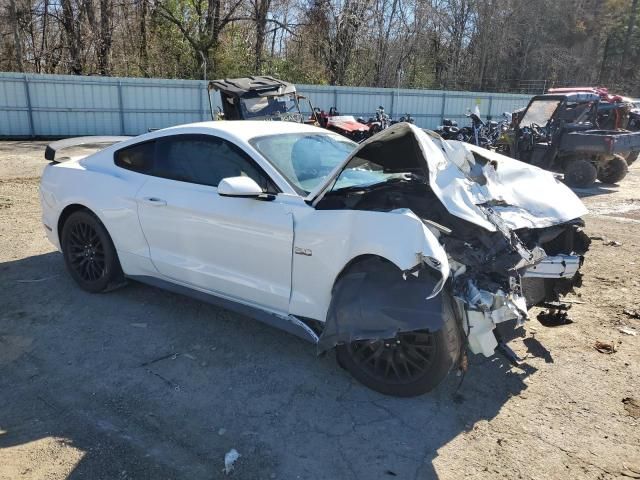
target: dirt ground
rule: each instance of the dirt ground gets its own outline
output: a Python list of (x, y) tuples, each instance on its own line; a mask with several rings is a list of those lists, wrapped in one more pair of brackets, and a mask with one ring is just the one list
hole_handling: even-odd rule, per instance
[[(593, 479), (640, 478), (640, 320), (624, 312), (640, 311), (640, 163), (619, 186), (600, 186), (580, 192), (591, 211), (586, 227), (594, 242), (584, 267), (585, 281), (570, 312), (573, 323), (552, 327), (543, 327), (534, 313), (524, 328), (514, 333), (510, 345), (526, 361), (516, 369), (500, 358), (473, 357), (464, 381), (452, 374), (433, 394), (403, 400), (382, 396), (355, 383), (337, 364), (333, 355), (317, 357), (314, 348), (295, 337), (207, 304), (135, 283), (109, 294), (92, 295), (79, 290), (65, 272), (61, 255), (47, 242), (40, 221), (38, 182), (44, 164), (44, 142), (0, 142), (0, 479), (223, 479), (224, 454), (233, 448), (241, 454), (231, 478), (244, 479), (471, 479)], [(612, 343), (616, 351), (608, 355), (593, 348), (596, 341)]]

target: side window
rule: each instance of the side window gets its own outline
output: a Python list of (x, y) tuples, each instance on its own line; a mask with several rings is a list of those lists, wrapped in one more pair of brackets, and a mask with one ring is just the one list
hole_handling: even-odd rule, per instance
[(273, 191), (272, 184), (267, 178), (249, 158), (235, 146), (224, 140), (215, 137), (205, 136), (183, 135), (158, 140), (157, 156), (154, 166), (154, 175), (165, 178), (187, 182), (212, 186), (217, 186), (221, 180), (228, 177), (247, 176), (253, 179), (266, 191)]
[(151, 169), (152, 161), (154, 153), (155, 142), (146, 142), (121, 149), (115, 152), (114, 159), (116, 165), (123, 168), (141, 173), (148, 173)]

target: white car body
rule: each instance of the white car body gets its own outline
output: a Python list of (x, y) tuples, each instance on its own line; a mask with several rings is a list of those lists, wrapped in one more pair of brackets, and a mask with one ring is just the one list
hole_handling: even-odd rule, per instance
[[(115, 144), (88, 156), (46, 166), (41, 183), (43, 220), (49, 240), (60, 250), (59, 221), (64, 210), (77, 204), (93, 211), (110, 234), (125, 276), (154, 283), (153, 279), (193, 292), (222, 299), (267, 313), (275, 323), (315, 342), (318, 336), (301, 318), (325, 322), (330, 308), (334, 283), (344, 268), (360, 256), (373, 255), (384, 258), (406, 273), (423, 264), (438, 274), (442, 280), (424, 296), (437, 296), (446, 281), (461, 273), (465, 266), (451, 259), (439, 239), (440, 232), (406, 207), (389, 211), (316, 209), (350, 157), (305, 198), (249, 141), (257, 137), (299, 132), (331, 134), (315, 127), (289, 122), (200, 122), (159, 130)], [(481, 154), (500, 165), (497, 169), (490, 165), (484, 166), (485, 185), (480, 185), (468, 176), (477, 147), (444, 141), (409, 124), (399, 124), (362, 143), (381, 142), (394, 134), (411, 135), (418, 143), (428, 166), (430, 188), (450, 213), (489, 232), (548, 227), (575, 219), (587, 213), (579, 199), (550, 173), (482, 149)], [(114, 164), (114, 151), (152, 139), (185, 134), (211, 135), (229, 141), (246, 153), (281, 190), (272, 201), (224, 196), (214, 187), (157, 177), (120, 168)], [(497, 344), (492, 332), (498, 322), (515, 318), (523, 322), (527, 314), (522, 295), (503, 291), (504, 302), (466, 315), (465, 328), (472, 351), (491, 356)], [(530, 256), (524, 255), (519, 266), (544, 277), (558, 278), (558, 267), (567, 263), (535, 250)], [(561, 273), (570, 278), (579, 267), (573, 256), (574, 270)], [(495, 202), (489, 210), (478, 205)], [(472, 298), (463, 298), (458, 303), (472, 303)]]

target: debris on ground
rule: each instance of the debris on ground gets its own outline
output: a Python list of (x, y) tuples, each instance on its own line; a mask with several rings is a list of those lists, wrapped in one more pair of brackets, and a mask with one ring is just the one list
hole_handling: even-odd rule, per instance
[(147, 323), (131, 323), (130, 326), (138, 328), (147, 328)]
[(601, 353), (608, 354), (612, 354), (616, 352), (616, 350), (615, 346), (613, 342), (609, 343), (604, 342), (600, 341), (596, 341), (594, 345), (594, 348)]
[(625, 309), (624, 308), (623, 313), (632, 318), (640, 319), (640, 311), (638, 310)]
[(622, 243), (618, 241), (614, 240), (611, 240), (604, 242), (605, 247), (606, 246), (612, 246), (617, 247), (622, 246)]
[(183, 356), (190, 359), (191, 360), (196, 360), (196, 357), (193, 355), (188, 353), (184, 353)]
[(234, 465), (235, 463), (241, 455), (235, 449), (231, 449), (230, 451), (226, 453), (224, 458), (225, 466), (223, 470), (226, 475), (229, 475), (234, 469)]
[(552, 309), (541, 311), (537, 316), (537, 319), (543, 326), (548, 327), (553, 327), (571, 324), (574, 322), (568, 317), (568, 310)]
[(223, 435), (226, 433), (226, 429), (224, 428), (220, 428), (218, 431), (218, 435), (222, 436)]
[(640, 418), (640, 402), (632, 397), (626, 397), (622, 399), (624, 407), (628, 414), (634, 418)]
[(633, 329), (628, 327), (620, 327), (619, 330), (621, 333), (632, 336), (637, 336), (637, 332)]

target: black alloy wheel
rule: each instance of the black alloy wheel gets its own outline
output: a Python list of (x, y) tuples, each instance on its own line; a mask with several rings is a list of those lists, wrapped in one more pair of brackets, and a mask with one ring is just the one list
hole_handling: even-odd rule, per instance
[(422, 376), (424, 372), (429, 370), (434, 361), (436, 346), (434, 335), (426, 331), (416, 331), (405, 333), (400, 333), (395, 338), (375, 341), (366, 340), (353, 342), (347, 345), (347, 349), (355, 362), (369, 375), (386, 384), (404, 384), (411, 383)]
[(405, 397), (421, 395), (430, 391), (440, 384), (447, 374), (454, 366), (461, 352), (461, 340), (455, 318), (449, 316), (441, 329), (433, 332), (422, 330), (399, 333), (392, 339), (378, 340), (359, 340), (348, 343), (338, 344), (336, 350), (338, 363), (353, 375), (355, 379), (369, 388), (386, 395)]
[(98, 234), (92, 225), (81, 221), (76, 223), (71, 227), (68, 244), (70, 263), (75, 272), (86, 282), (95, 282), (104, 276), (106, 272), (106, 268), (104, 248)]
[(104, 226), (94, 214), (87, 210), (80, 210), (71, 214), (65, 221), (62, 227), (61, 240), (61, 245), (67, 269), (78, 285), (85, 290), (94, 293), (101, 292), (112, 289), (124, 283), (124, 278), (113, 242)]

